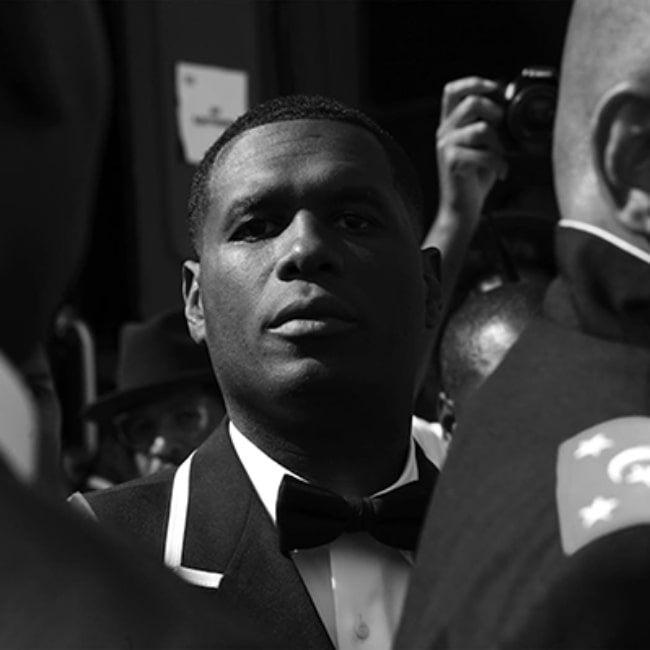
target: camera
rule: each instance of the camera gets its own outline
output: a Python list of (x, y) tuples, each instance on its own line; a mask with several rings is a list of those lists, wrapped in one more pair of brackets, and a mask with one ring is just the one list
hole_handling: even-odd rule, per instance
[(512, 155), (545, 156), (550, 154), (552, 136), (558, 93), (558, 75), (554, 68), (542, 66), (525, 67), (515, 79), (506, 84), (502, 84), (502, 94), (495, 99), (504, 107), (504, 118), (502, 135), (507, 152)]

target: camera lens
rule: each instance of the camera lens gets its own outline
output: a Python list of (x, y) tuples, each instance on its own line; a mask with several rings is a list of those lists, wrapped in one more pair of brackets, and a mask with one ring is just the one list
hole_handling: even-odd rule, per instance
[(536, 83), (523, 88), (512, 98), (507, 111), (507, 127), (511, 137), (522, 149), (531, 153), (541, 153), (550, 146), (554, 121), (557, 98), (557, 91), (553, 86), (541, 83)]
[(528, 137), (550, 137), (552, 130), (555, 113), (556, 99), (556, 92), (550, 88), (539, 87), (535, 89), (530, 89), (522, 101), (519, 107), (520, 116), (518, 118), (521, 123), (521, 132)]

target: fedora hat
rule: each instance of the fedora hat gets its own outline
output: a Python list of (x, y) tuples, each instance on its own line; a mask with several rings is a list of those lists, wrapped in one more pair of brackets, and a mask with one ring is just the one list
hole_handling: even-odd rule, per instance
[(127, 323), (121, 330), (116, 376), (116, 390), (106, 394), (87, 406), (81, 413), (84, 418), (98, 422), (107, 420), (120, 413), (164, 396), (175, 389), (191, 384), (212, 384), (216, 392), (220, 395), (205, 344), (196, 344), (190, 337), (183, 311), (176, 310), (161, 314), (144, 323)]

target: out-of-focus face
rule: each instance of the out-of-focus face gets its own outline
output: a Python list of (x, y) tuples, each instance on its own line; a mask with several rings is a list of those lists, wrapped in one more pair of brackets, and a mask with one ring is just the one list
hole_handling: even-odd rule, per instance
[(199, 263), (186, 262), (185, 295), (191, 313), (190, 329), (195, 339), (206, 339), (225, 398), (271, 400), (275, 395), (308, 389), (365, 390), (372, 385), (412, 387), (424, 328), (426, 291), (418, 242), (405, 204), (396, 190), (389, 160), (377, 139), (359, 127), (327, 120), (299, 120), (259, 126), (236, 138), (220, 155), (212, 175), (212, 206), (205, 223)]
[(129, 411), (117, 417), (115, 423), (120, 441), (132, 452), (140, 476), (152, 474), (168, 467), (176, 467), (209, 436), (225, 414), (223, 404), (219, 398), (202, 388), (198, 387), (178, 392)]

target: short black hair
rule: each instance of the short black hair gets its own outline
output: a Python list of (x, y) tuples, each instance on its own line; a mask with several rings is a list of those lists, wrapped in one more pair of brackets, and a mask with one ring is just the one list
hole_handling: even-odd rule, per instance
[(209, 180), (214, 163), (219, 153), (228, 143), (241, 134), (256, 127), (272, 123), (305, 119), (320, 119), (342, 122), (361, 127), (375, 136), (385, 151), (392, 167), (395, 178), (395, 185), (412, 215), (412, 221), (418, 237), (422, 236), (423, 213), (422, 192), (418, 175), (404, 150), (391, 135), (364, 113), (337, 100), (317, 95), (288, 95), (275, 98), (256, 106), (241, 116), (227, 128), (205, 153), (194, 175), (191, 186), (188, 208), (189, 232), (191, 240), (197, 253), (210, 201)]

